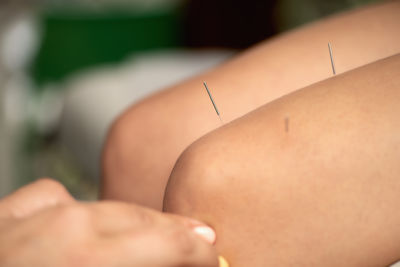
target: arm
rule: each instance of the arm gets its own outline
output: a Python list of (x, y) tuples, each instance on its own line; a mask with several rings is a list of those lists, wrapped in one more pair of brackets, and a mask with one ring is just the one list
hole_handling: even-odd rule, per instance
[[(268, 104), (199, 139), (183, 153), (174, 168), (167, 188), (164, 207), (166, 211), (198, 218), (215, 227), (218, 235), (217, 246), (219, 253), (226, 256), (233, 266), (346, 266), (350, 267), (387, 266), (400, 258), (400, 216), (398, 210), (400, 203), (400, 164), (400, 54), (310, 86)], [(289, 118), (289, 126), (285, 127), (285, 118)]]

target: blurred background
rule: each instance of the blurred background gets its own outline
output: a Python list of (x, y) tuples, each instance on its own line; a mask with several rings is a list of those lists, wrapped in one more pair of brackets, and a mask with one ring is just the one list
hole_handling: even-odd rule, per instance
[(242, 50), (270, 36), (339, 11), (365, 4), (372, 0), (339, 0), (335, 1), (313, 0), (246, 0), (52, 0), (0, 0), (0, 197), (39, 177), (52, 177), (62, 182), (76, 198), (87, 200), (96, 199), (100, 173), (99, 163), (102, 145), (112, 121), (128, 106), (151, 93), (217, 65)]

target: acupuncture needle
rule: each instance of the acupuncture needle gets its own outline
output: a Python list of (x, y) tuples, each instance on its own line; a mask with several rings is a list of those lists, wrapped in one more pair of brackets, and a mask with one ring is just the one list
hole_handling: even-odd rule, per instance
[(213, 99), (213, 98), (206, 82), (204, 80), (203, 84), (207, 92), (209, 97), (216, 112), (218, 116), (221, 123), (222, 125), (223, 123), (223, 122), (217, 107), (214, 100)]
[(335, 65), (334, 63), (332, 50), (331, 45), (328, 41), (328, 45), (330, 57), (331, 63), (333, 74), (334, 75), (336, 75)]

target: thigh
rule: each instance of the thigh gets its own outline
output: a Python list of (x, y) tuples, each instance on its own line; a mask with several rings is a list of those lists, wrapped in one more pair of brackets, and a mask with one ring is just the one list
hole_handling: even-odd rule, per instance
[(400, 54), (388, 58), (310, 86), (272, 102), (205, 136), (194, 143), (181, 155), (171, 175), (164, 203), (165, 210), (202, 219), (216, 228), (218, 237), (217, 247), (235, 266), (386, 266), (400, 258), (400, 216), (397, 211), (400, 204), (400, 164), (400, 74)]

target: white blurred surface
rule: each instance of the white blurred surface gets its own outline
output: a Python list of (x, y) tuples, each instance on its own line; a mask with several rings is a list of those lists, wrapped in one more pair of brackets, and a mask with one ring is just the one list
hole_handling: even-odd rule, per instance
[(38, 48), (39, 43), (38, 28), (33, 17), (27, 14), (21, 15), (12, 23), (10, 23), (3, 33), (2, 40), (3, 43), (1, 47), (0, 53), (4, 66), (11, 72), (24, 70), (29, 64), (33, 54), (35, 53)]
[(0, 8), (2, 12), (0, 18), (0, 140), (0, 196), (7, 194), (13, 189), (15, 176), (13, 169), (17, 147), (17, 141), (21, 132), (22, 124), (26, 118), (28, 113), (28, 92), (30, 88), (30, 80), (26, 74), (26, 70), (37, 48), (38, 42), (38, 30), (34, 19), (33, 12), (26, 6), (13, 5), (3, 6), (0, 3)]

